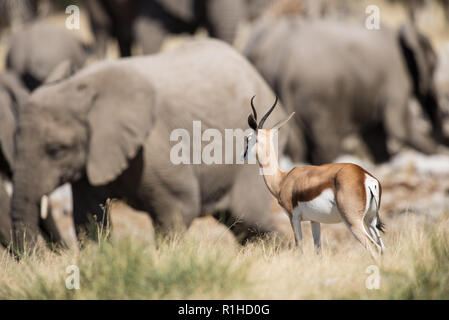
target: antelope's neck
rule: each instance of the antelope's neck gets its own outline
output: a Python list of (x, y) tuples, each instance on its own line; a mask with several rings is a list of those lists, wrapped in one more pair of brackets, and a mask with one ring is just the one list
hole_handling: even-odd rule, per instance
[(283, 171), (279, 168), (279, 165), (276, 150), (275, 152), (274, 144), (270, 138), (262, 148), (262, 146), (257, 148), (257, 160), (262, 171), (264, 178), (265, 183), (272, 194), (277, 198), (278, 198), (280, 191), (280, 186), (282, 181), (287, 173)]

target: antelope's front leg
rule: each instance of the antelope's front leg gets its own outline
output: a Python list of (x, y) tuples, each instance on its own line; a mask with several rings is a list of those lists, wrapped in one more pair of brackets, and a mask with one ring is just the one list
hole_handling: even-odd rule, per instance
[(295, 236), (296, 243), (298, 247), (300, 253), (302, 254), (302, 237), (301, 222), (302, 218), (299, 212), (295, 212), (292, 216), (292, 224)]
[(317, 254), (320, 254), (321, 250), (320, 231), (320, 223), (318, 222), (311, 221), (311, 226), (313, 239), (314, 243), (315, 251)]

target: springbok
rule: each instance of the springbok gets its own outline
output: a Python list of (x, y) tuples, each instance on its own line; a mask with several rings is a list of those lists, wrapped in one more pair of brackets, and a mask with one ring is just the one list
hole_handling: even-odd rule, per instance
[(282, 171), (279, 167), (273, 138), (275, 132), (285, 124), (295, 113), (277, 124), (271, 129), (263, 130), (263, 124), (276, 106), (277, 100), (258, 123), (256, 110), (253, 103), (254, 97), (250, 100), (253, 113), (248, 116), (248, 124), (253, 131), (246, 137), (245, 147), (243, 156), (246, 161), (250, 153), (255, 154), (263, 175), (265, 183), (271, 193), (288, 213), (295, 236), (296, 243), (302, 253), (302, 240), (301, 221), (310, 221), (315, 249), (319, 253), (321, 249), (320, 238), (320, 223), (337, 223), (344, 222), (354, 236), (367, 250), (376, 259), (383, 253), (384, 247), (379, 231), (383, 231), (384, 226), (379, 217), (379, 207), (381, 199), (381, 185), (377, 179), (358, 165), (347, 163), (336, 163), (313, 166), (296, 167), (288, 172)]

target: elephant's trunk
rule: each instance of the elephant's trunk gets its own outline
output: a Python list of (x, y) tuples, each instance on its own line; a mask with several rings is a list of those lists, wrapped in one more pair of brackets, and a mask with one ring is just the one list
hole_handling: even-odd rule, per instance
[(14, 249), (21, 253), (33, 248), (36, 245), (39, 232), (39, 217), (40, 201), (41, 197), (36, 190), (38, 190), (27, 177), (28, 176), (19, 170), (18, 170), (13, 179), (13, 184), (14, 190), (11, 205), (11, 217), (13, 232), (13, 245)]

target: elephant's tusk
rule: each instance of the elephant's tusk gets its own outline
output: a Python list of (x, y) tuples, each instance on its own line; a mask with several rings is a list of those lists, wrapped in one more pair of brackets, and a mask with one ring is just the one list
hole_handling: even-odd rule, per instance
[(45, 220), (47, 217), (48, 213), (49, 199), (47, 195), (43, 195), (45, 196), (42, 196), (40, 204), (40, 215), (43, 220)]

